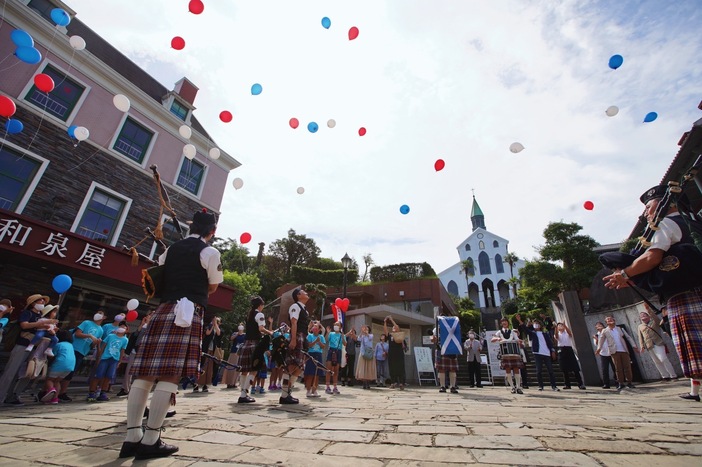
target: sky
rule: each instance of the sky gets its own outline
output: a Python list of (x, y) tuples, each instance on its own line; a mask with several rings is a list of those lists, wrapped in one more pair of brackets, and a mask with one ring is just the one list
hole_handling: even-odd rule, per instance
[[(487, 230), (510, 241), (509, 249), (523, 259), (534, 259), (548, 222), (576, 222), (601, 245), (626, 239), (643, 209), (637, 197), (659, 182), (678, 150), (677, 141), (702, 115), (697, 107), (702, 97), (702, 42), (698, 33), (702, 18), (698, 0), (661, 1), (395, 0), (316, 1), (262, 0), (203, 0), (206, 10), (197, 16), (188, 11), (188, 0), (66, 0), (79, 18), (169, 89), (184, 75), (199, 88), (195, 113), (216, 144), (243, 164), (230, 173), (222, 204), (217, 236), (238, 239), (243, 232), (251, 233), (250, 251), (284, 237), (290, 228), (315, 240), (324, 257), (338, 260), (347, 252), (363, 266), (363, 255), (370, 253), (376, 265), (427, 261), (438, 273), (459, 261), (456, 249), (471, 233), (470, 213), (473, 193), (484, 213)], [(186, 47), (178, 52), (169, 46), (174, 35), (185, 38)], [(616, 71), (607, 66), (611, 55), (622, 55), (624, 63)], [(234, 121), (224, 124), (218, 117), (222, 110), (232, 111)], [(516, 141), (526, 148), (515, 155), (508, 149)], [(263, 86), (260, 96), (250, 94), (254, 82)], [(648, 112), (659, 114), (655, 122), (642, 122)], [(349, 41), (348, 30), (355, 25), (359, 37)], [(446, 161), (443, 171), (433, 169), (437, 158)], [(620, 111), (610, 118), (604, 110), (613, 105)], [(308, 122), (319, 124), (317, 133), (307, 131)], [(235, 177), (245, 181), (241, 190), (233, 187)], [(321, 26), (323, 16), (332, 20), (328, 30)], [(301, 124), (293, 130), (288, 123), (294, 116)], [(595, 205), (591, 211), (582, 207), (587, 200)], [(410, 206), (409, 214), (399, 212), (402, 205)]]

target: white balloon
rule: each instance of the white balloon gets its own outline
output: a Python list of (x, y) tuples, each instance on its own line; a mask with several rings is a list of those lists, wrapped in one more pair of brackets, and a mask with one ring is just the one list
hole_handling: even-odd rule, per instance
[(69, 40), (70, 45), (76, 50), (80, 51), (85, 49), (86, 45), (86, 43), (84, 39), (80, 36), (74, 35), (76, 36), (71, 36)]
[(297, 189), (297, 193), (301, 195), (304, 194), (305, 191), (304, 187), (298, 187)]
[(119, 110), (123, 112), (128, 112), (130, 108), (131, 105), (129, 100), (125, 95), (121, 94), (118, 94), (114, 96), (113, 101), (114, 106)]
[(607, 108), (605, 112), (607, 116), (612, 117), (617, 115), (619, 111), (619, 108), (616, 106), (611, 106)]
[(243, 187), (244, 182), (243, 181), (241, 178), (235, 178), (233, 181), (233, 187), (237, 190)]
[(525, 149), (525, 148), (521, 143), (517, 142), (510, 144), (509, 150), (513, 153), (518, 153)]
[(75, 138), (79, 141), (83, 141), (87, 139), (88, 139), (90, 134), (88, 129), (84, 127), (80, 126), (74, 130), (74, 134)]
[(219, 149), (217, 148), (211, 148), (209, 152), (209, 155), (212, 160), (216, 160), (220, 157), (221, 153)]
[(131, 311), (131, 310), (135, 310), (137, 309), (139, 305), (139, 301), (136, 299), (130, 299), (127, 303), (127, 309)]
[(183, 153), (185, 157), (191, 160), (195, 157), (196, 153), (196, 149), (194, 145), (190, 144), (186, 144), (183, 149)]
[(184, 138), (189, 140), (192, 135), (192, 131), (190, 127), (186, 125), (181, 125), (179, 128), (179, 134)]
[(327, 126), (330, 128), (334, 128), (336, 125), (336, 123), (334, 119), (329, 119), (327, 123)]

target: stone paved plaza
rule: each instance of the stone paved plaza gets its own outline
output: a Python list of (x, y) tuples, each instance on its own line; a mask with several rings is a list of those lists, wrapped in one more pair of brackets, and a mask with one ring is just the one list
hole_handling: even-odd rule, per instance
[(172, 458), (145, 461), (121, 460), (116, 456), (124, 438), (126, 397), (103, 403), (87, 403), (77, 398), (85, 395), (79, 388), (70, 393), (75, 401), (50, 407), (37, 404), (0, 408), (0, 465), (19, 467), (27, 465), (113, 466), (135, 464), (190, 466), (242, 465), (403, 466), (462, 464), (580, 466), (693, 466), (702, 464), (702, 404), (677, 398), (689, 388), (686, 381), (675, 382), (643, 384), (618, 394), (612, 390), (592, 389), (555, 392), (530, 389), (523, 395), (512, 395), (506, 388), (461, 389), (460, 394), (440, 394), (436, 388), (410, 387), (405, 390), (341, 388), (343, 394), (308, 400), (298, 391), (294, 392), (302, 400), (298, 406), (279, 406), (277, 392), (256, 396), (257, 404), (241, 405), (234, 403), (240, 391), (214, 388), (208, 394), (179, 393), (176, 417), (167, 420), (163, 438), (181, 448)]

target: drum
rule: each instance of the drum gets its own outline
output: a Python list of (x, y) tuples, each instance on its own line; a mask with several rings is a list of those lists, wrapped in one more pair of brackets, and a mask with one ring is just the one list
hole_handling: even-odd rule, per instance
[(511, 355), (519, 356), (521, 358), (520, 348), (518, 342), (501, 342), (500, 345), (500, 352), (502, 356)]

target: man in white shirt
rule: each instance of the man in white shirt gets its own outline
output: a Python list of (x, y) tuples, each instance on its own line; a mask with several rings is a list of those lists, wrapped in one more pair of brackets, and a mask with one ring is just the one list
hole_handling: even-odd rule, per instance
[(628, 388), (634, 388), (632, 381), (632, 372), (630, 356), (624, 339), (627, 339), (635, 351), (639, 349), (629, 334), (622, 328), (618, 328), (613, 317), (609, 316), (604, 319), (607, 327), (603, 330), (598, 343), (596, 354), (600, 355), (603, 347), (606, 345), (610, 353), (616, 369), (618, 383), (617, 390), (623, 389), (625, 383)]

